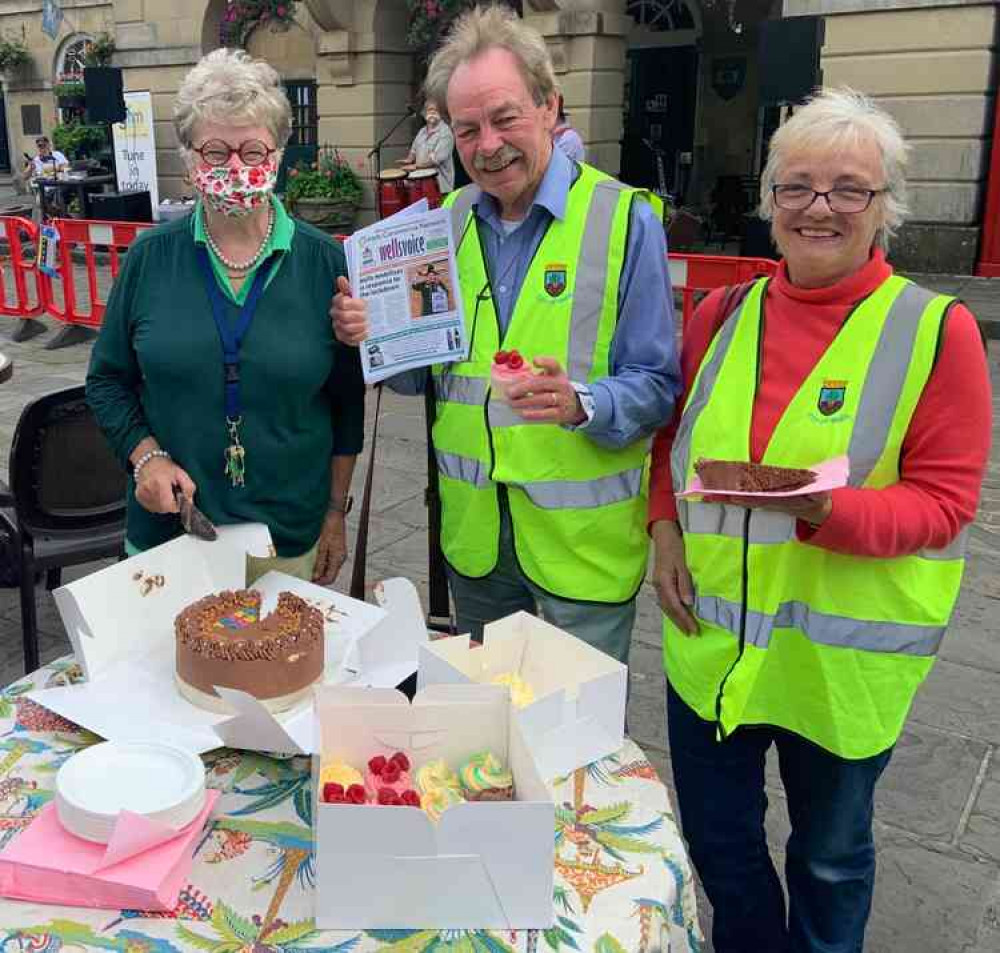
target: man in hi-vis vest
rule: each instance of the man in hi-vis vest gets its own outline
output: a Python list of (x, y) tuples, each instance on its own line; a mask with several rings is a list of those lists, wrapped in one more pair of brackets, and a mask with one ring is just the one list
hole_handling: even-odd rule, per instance
[[(426, 97), (446, 106), (461, 159), (474, 183), (450, 195), (469, 354), (468, 360), (434, 366), (435, 419), (432, 433), (442, 504), (441, 541), (460, 630), (481, 638), (483, 624), (519, 610), (534, 612), (626, 663), (638, 589), (647, 564), (645, 469), (651, 435), (671, 414), (679, 382), (664, 234), (659, 216), (643, 194), (552, 148), (559, 93), (544, 39), (504, 7), (485, 7), (463, 14), (428, 67)], [(365, 305), (341, 282), (331, 310), (338, 339), (357, 345), (369, 333)], [(536, 375), (508, 387), (506, 401), (491, 388), (491, 365), (498, 350), (518, 351)], [(417, 393), (429, 377), (424, 371), (394, 378), (393, 389)]]

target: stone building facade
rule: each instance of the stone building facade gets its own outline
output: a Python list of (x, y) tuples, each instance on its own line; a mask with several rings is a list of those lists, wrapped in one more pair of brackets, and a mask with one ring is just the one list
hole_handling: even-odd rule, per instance
[[(821, 66), (827, 84), (847, 84), (873, 94), (897, 116), (913, 143), (914, 222), (902, 237), (896, 258), (932, 270), (972, 270), (981, 224), (986, 169), (993, 132), (991, 106), (997, 66), (997, 4), (972, 0), (537, 0), (523, 0), (523, 16), (547, 37), (570, 116), (587, 145), (589, 162), (634, 182), (674, 192), (696, 209), (708, 206), (723, 180), (753, 193), (773, 111), (760, 108), (757, 42), (764, 22), (778, 17), (821, 15), (827, 23)], [(55, 40), (42, 33), (42, 0), (0, 0), (0, 34), (23, 36), (32, 52), (31, 66), (3, 79), (8, 154), (32, 152), (36, 125), (48, 130), (58, 118), (51, 88), (66, 53), (84, 38), (106, 30), (116, 38), (115, 65), (123, 68), (125, 90), (152, 91), (161, 196), (174, 197), (186, 191), (171, 122), (172, 102), (182, 77), (201, 55), (217, 46), (226, 0), (60, 0), (64, 15)], [(261, 26), (248, 38), (249, 51), (272, 62), (287, 82), (302, 146), (331, 143), (355, 165), (367, 169), (368, 150), (403, 116), (418, 94), (419, 66), (406, 41), (407, 0), (299, 0), (295, 25), (281, 33)], [(404, 153), (418, 126), (406, 119), (388, 141), (380, 159), (390, 167)], [(371, 189), (362, 215), (374, 214)]]

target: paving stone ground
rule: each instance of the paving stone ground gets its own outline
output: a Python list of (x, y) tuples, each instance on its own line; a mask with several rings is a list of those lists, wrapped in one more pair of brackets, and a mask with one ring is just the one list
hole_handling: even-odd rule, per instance
[[(919, 694), (906, 729), (878, 791), (876, 832), (879, 862), (874, 908), (866, 948), (870, 953), (898, 953), (905, 950), (956, 953), (1000, 953), (1000, 563), (1000, 412), (1000, 341), (990, 343), (990, 363), (994, 389), (994, 449), (978, 519), (972, 534), (968, 569), (958, 609), (938, 663)], [(421, 402), (386, 393), (383, 399), (368, 566), (369, 581), (392, 574), (413, 578), (426, 598), (426, 518), (423, 504), (424, 432)], [(0, 350), (15, 360), (14, 379), (0, 386), (0, 478), (5, 477), (10, 442), (21, 408), (35, 396), (83, 381), (90, 347), (87, 343), (62, 350), (45, 350), (58, 327), (46, 318), (47, 333), (21, 345), (8, 341), (15, 320), (0, 316)], [(670, 785), (670, 770), (664, 723), (664, 682), (660, 660), (660, 615), (650, 586), (643, 586), (631, 656), (630, 729)], [(18, 594), (0, 589), (0, 684), (7, 684), (22, 673)], [(934, 275), (926, 281), (942, 290), (961, 293), (981, 318), (1000, 322), (1000, 282)], [(50, 594), (38, 588), (42, 659), (49, 660), (69, 652), (69, 646)], [(774, 763), (770, 764), (768, 834), (776, 856), (781, 857), (790, 826)], [(354, 491), (360, 499), (367, 454), (359, 462)], [(710, 928), (711, 909), (700, 895), (703, 927)], [(98, 567), (91, 565), (67, 571), (64, 578), (74, 578)], [(348, 563), (337, 586), (346, 588), (352, 567)], [(369, 431), (375, 401), (369, 401)], [(353, 545), (356, 515), (350, 518)]]

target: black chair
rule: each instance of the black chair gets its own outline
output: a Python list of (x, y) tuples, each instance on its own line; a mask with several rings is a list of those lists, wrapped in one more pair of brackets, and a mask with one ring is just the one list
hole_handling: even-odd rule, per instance
[(9, 464), (10, 488), (0, 485), (0, 512), (0, 532), (5, 532), (11, 541), (20, 596), (25, 672), (33, 672), (39, 667), (35, 586), (38, 575), (45, 571), (48, 590), (61, 585), (61, 568), (107, 557), (122, 557), (124, 544), (126, 477), (87, 405), (84, 386), (76, 386), (38, 398), (24, 407), (13, 438)]

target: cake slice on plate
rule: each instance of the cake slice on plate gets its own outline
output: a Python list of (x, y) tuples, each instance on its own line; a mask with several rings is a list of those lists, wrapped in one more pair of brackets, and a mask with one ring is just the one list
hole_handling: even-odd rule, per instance
[(779, 467), (754, 463), (699, 458), (695, 464), (695, 470), (705, 490), (754, 493), (789, 492), (804, 488), (816, 480), (816, 472), (806, 469)]

